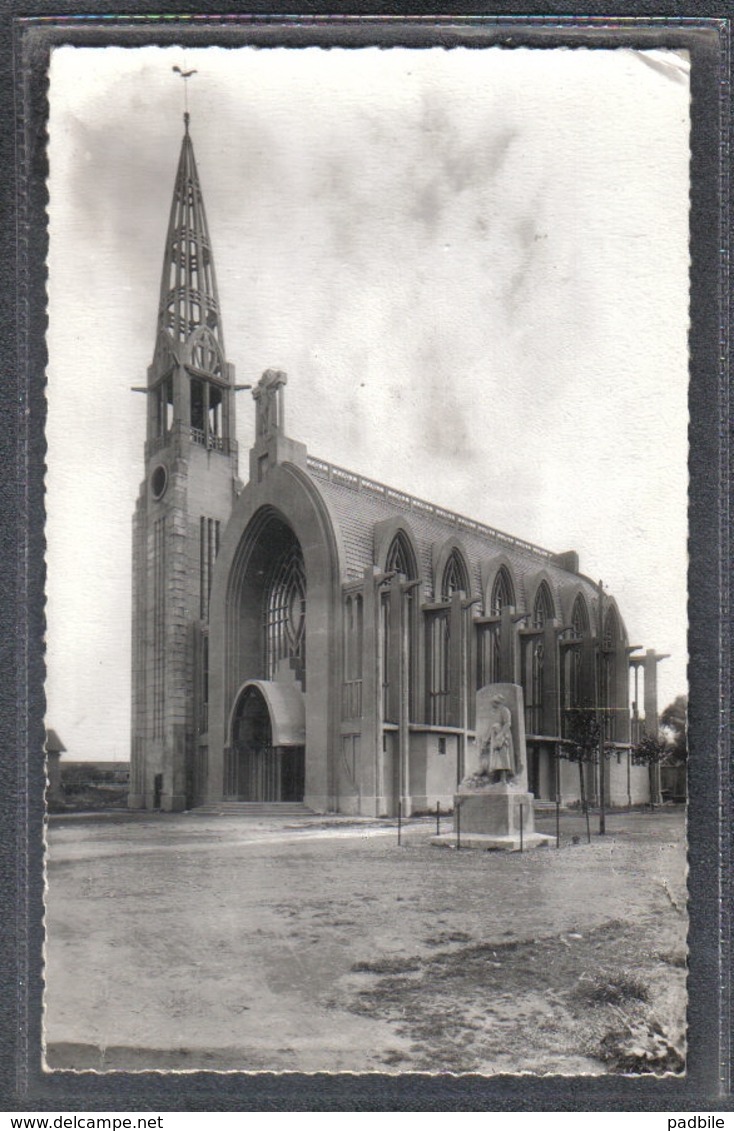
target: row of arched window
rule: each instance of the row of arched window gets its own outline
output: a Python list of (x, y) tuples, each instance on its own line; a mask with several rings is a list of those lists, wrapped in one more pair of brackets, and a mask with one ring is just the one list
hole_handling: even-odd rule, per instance
[[(457, 592), (463, 592), (468, 596), (471, 591), (467, 566), (463, 556), (458, 549), (453, 548), (446, 559), (436, 591), (437, 599), (447, 601)], [(516, 589), (507, 566), (501, 565), (494, 578), (488, 601), (487, 616), (499, 617), (505, 607), (517, 607)], [(393, 539), (386, 557), (385, 569), (411, 579), (416, 577), (417, 571), (413, 552), (405, 535), (399, 532)], [(549, 621), (558, 617), (555, 603), (548, 583), (542, 579), (535, 594), (531, 618), (532, 627), (539, 630)], [(567, 638), (583, 638), (590, 633), (590, 620), (587, 602), (583, 595), (579, 593), (576, 598), (571, 615), (571, 626), (566, 630)], [(611, 606), (605, 617), (604, 629), (605, 647), (611, 647), (619, 638), (620, 629), (616, 610)]]
[[(518, 677), (524, 691), (526, 729), (530, 735), (555, 734), (564, 712), (581, 706), (597, 692), (594, 653), (585, 646), (591, 639), (589, 608), (583, 593), (576, 594), (569, 625), (556, 627), (556, 608), (547, 580), (540, 580), (529, 615), (514, 618), (503, 614), (517, 607), (514, 583), (505, 564), (498, 569), (489, 596), (487, 616), (478, 615), (470, 602), (456, 604), (452, 597), (469, 592), (467, 573), (461, 554), (452, 549), (441, 571), (440, 599), (422, 606), (418, 586), (382, 587), (379, 599), (379, 662), (383, 720), (398, 722), (398, 672), (407, 695), (409, 720), (436, 726), (460, 726), (462, 692), (466, 703), (465, 721), (470, 722), (472, 690), (497, 682), (514, 682)], [(287, 661), (304, 687), (306, 674), (306, 579), (302, 551), (294, 536), (285, 541), (274, 563), (263, 597), (266, 678), (275, 679), (282, 661)], [(364, 605), (362, 593), (349, 592), (344, 601), (343, 718), (360, 718), (363, 712), (362, 691), (364, 632)], [(613, 704), (617, 690), (621, 623), (612, 604), (604, 616), (602, 681), (605, 702)], [(393, 538), (387, 557), (388, 573), (396, 573), (403, 582), (416, 581), (414, 559), (408, 542), (400, 532)]]
[[(470, 594), (468, 571), (462, 554), (454, 547), (443, 562), (435, 601), (421, 607), (419, 589), (405, 586), (402, 597), (404, 604), (399, 620), (395, 620), (392, 588), (384, 587), (380, 597), (380, 665), (383, 717), (387, 722), (397, 722), (396, 689), (391, 686), (395, 672), (394, 649), (404, 644), (395, 640), (396, 624), (404, 625), (405, 646), (403, 678), (409, 699), (409, 719), (437, 726), (459, 726), (459, 682), (465, 681), (467, 693), (494, 682), (514, 682), (518, 675), (524, 690), (527, 732), (538, 735), (556, 732), (545, 699), (551, 679), (561, 711), (580, 706), (585, 695), (593, 695), (590, 673), (583, 668), (590, 663), (581, 643), (592, 638), (587, 600), (581, 592), (575, 598), (569, 625), (552, 634), (554, 657), (547, 654), (549, 640), (544, 628), (559, 618), (548, 581), (540, 580), (528, 616), (508, 621), (502, 611), (517, 608), (516, 588), (505, 564), (498, 569), (488, 596), (486, 615), (478, 615), (468, 601), (459, 618), (451, 599), (456, 593)], [(351, 594), (345, 600), (344, 718), (359, 717), (362, 707), (361, 696), (363, 620), (362, 596)], [(415, 558), (407, 537), (400, 531), (392, 540), (385, 559), (386, 573), (399, 575), (405, 581), (417, 580)], [(617, 612), (611, 605), (604, 619), (605, 677), (609, 702), (614, 693), (616, 674), (616, 646), (622, 635)], [(422, 644), (422, 665), (418, 655)]]

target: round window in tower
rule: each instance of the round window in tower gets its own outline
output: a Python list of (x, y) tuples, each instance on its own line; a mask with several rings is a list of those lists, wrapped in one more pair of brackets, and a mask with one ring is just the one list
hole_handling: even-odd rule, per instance
[(164, 494), (166, 490), (168, 482), (168, 475), (167, 468), (161, 464), (156, 467), (151, 474), (150, 483), (152, 495), (156, 500), (161, 498)]

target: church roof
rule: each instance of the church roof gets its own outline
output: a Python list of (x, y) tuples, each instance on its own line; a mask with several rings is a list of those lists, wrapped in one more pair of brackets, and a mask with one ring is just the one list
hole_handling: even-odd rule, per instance
[(434, 597), (433, 561), (435, 548), (455, 539), (466, 552), (472, 589), (478, 596), (482, 591), (481, 565), (500, 555), (508, 560), (521, 591), (519, 597), (526, 598), (525, 583), (543, 569), (548, 576), (556, 596), (571, 583), (582, 586), (590, 603), (595, 599), (595, 588), (589, 580), (560, 566), (551, 551), (362, 476), (309, 456), (307, 467), (338, 521), (345, 554), (347, 579), (360, 578), (365, 568), (374, 565), (374, 529), (377, 523), (400, 516), (404, 518), (412, 533), (418, 550), (424, 597), (428, 599)]
[(189, 129), (188, 114), (185, 114), (185, 128), (175, 182), (164, 255), (159, 304), (158, 327), (176, 344), (184, 345), (197, 330), (208, 329), (224, 357), (224, 345), (214, 264), (202, 194)]

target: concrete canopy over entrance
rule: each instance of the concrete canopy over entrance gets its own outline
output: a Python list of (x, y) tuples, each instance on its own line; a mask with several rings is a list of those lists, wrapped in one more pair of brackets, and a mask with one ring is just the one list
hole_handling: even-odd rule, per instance
[(230, 754), (225, 789), (228, 799), (252, 802), (303, 802), (305, 782), (305, 714), (303, 696), (297, 684), (279, 685), (270, 681), (249, 680), (237, 695), (231, 722)]

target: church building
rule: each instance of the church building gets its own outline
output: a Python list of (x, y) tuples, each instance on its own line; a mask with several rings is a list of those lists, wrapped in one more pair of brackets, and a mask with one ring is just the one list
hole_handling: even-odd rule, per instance
[[(660, 655), (631, 648), (617, 601), (580, 572), (576, 552), (555, 553), (312, 455), (285, 417), (286, 374), (268, 368), (253, 391), (256, 437), (244, 469), (235, 436), (236, 401), (244, 390), (227, 358), (212, 250), (187, 115), (166, 240), (153, 362), (148, 369), (145, 472), (134, 516), (131, 808), (179, 810), (229, 801), (302, 803), (314, 811), (380, 816), (451, 808), (457, 784), (478, 767), (482, 736), (474, 732), (476, 691), (495, 682), (519, 684), (523, 690), (529, 786), (536, 799), (573, 801), (579, 798), (579, 769), (562, 757), (572, 712), (601, 707), (608, 755), (600, 784), (598, 767), (588, 767), (586, 789), (593, 801), (601, 784), (611, 805), (649, 799), (648, 770), (634, 764), (630, 750), (643, 728), (657, 732), (656, 671)], [(644, 684), (644, 724), (629, 693), (631, 667)]]

